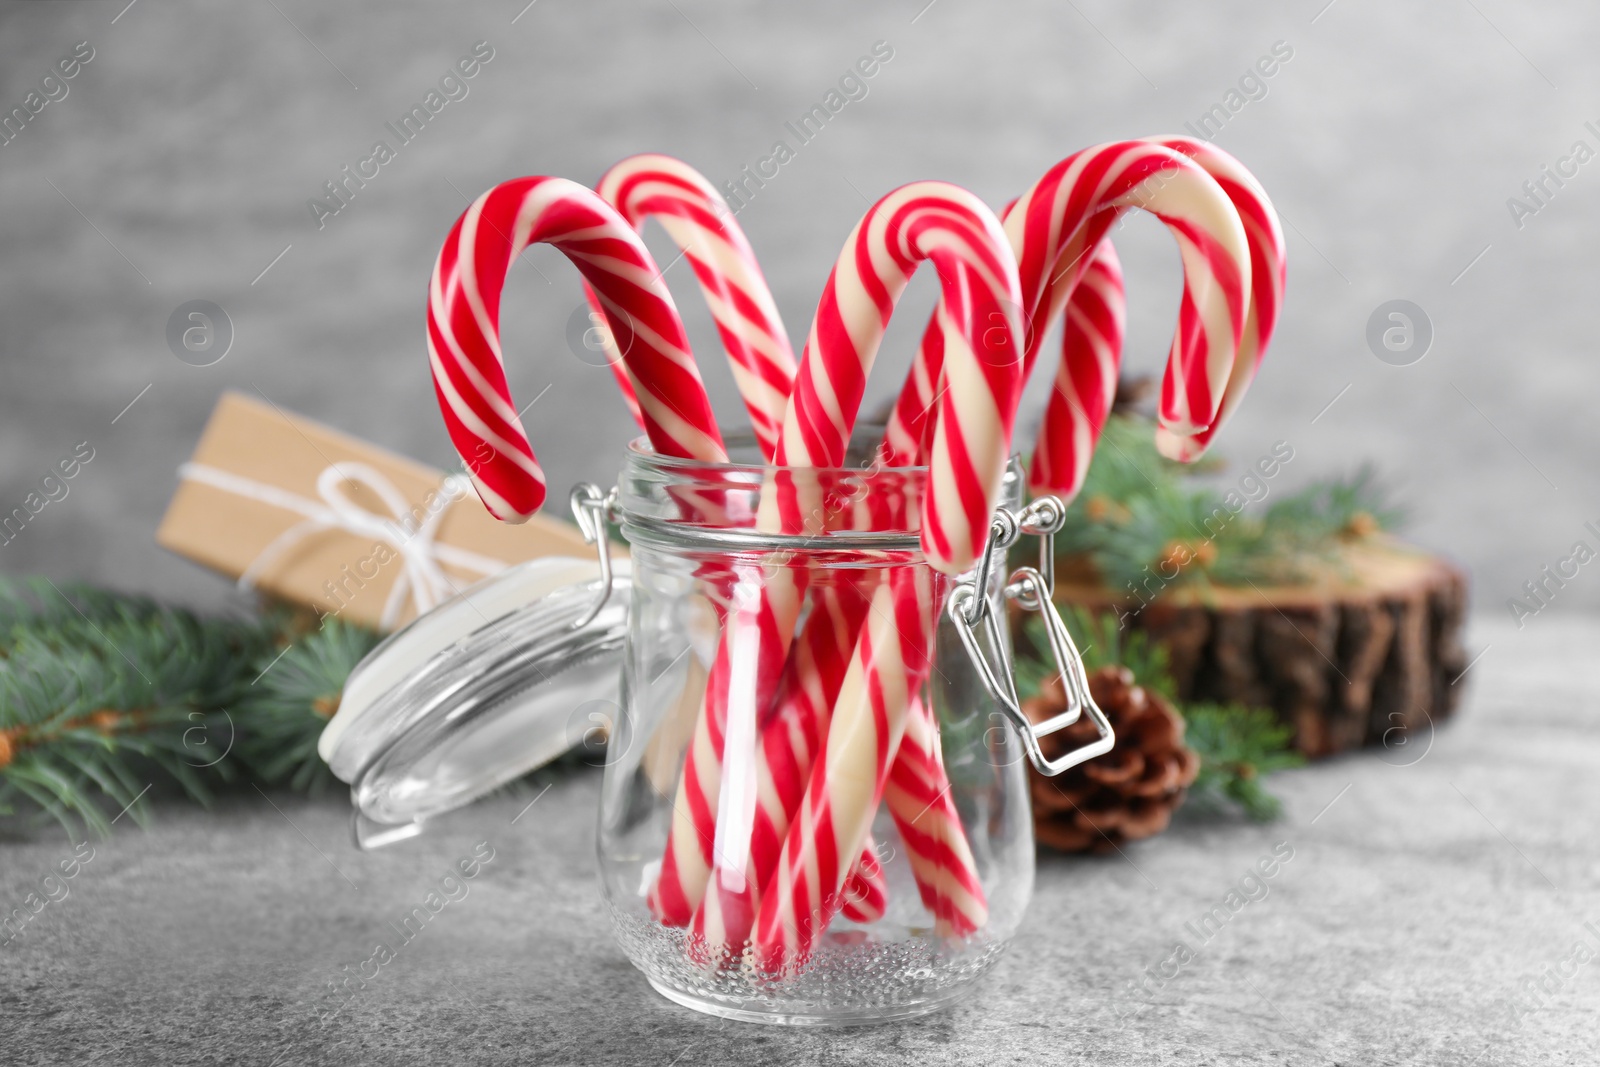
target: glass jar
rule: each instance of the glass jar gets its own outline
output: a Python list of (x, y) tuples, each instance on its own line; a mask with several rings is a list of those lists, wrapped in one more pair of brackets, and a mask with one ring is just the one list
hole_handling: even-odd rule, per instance
[[(961, 621), (947, 609), (954, 582), (929, 568), (918, 545), (917, 515), (926, 469), (889, 470), (859, 465), (829, 471), (667, 459), (636, 445), (628, 454), (613, 507), (631, 551), (632, 577), (620, 713), (605, 765), (598, 847), (603, 886), (619, 944), (657, 990), (675, 1002), (720, 1016), (752, 1021), (841, 1024), (897, 1019), (936, 1010), (962, 995), (1001, 958), (1020, 922), (1032, 890), (1034, 852), (1022, 734), (1005, 726), (1000, 703), (966, 646)], [(897, 790), (901, 767), (892, 761), (888, 797), (872, 800), (884, 777), (828, 793), (805, 752), (824, 743), (791, 744), (807, 734), (805, 690), (849, 687), (800, 650), (850, 649), (861, 620), (842, 608), (896, 582), (931, 589), (920, 622), (932, 636), (932, 662), (921, 672), (879, 665), (889, 677), (867, 699), (900, 704), (907, 735), (894, 760), (912, 748), (912, 735), (931, 741), (932, 759), (913, 764), (924, 790)], [(835, 855), (859, 856), (840, 891), (805, 856), (830, 850), (827, 841), (795, 815), (796, 776), (813, 796), (828, 795)], [(782, 491), (809, 504), (808, 535), (761, 533), (764, 501)], [(796, 593), (803, 603), (787, 647), (757, 620)], [(991, 566), (982, 587), (992, 618), (1003, 618), (1001, 569)], [(1019, 507), (1023, 480), (1014, 460), (1005, 480), (1004, 503)], [(861, 838), (839, 829), (867, 810), (870, 832)], [(798, 866), (786, 868), (771, 844), (787, 821), (782, 840)], [(863, 907), (850, 906), (875, 886), (886, 892)], [(929, 861), (935, 850), (960, 854), (961, 863)], [(991, 650), (1009, 675), (1009, 649)], [(931, 850), (930, 835), (951, 847)]]
[[(613, 495), (580, 485), (572, 510), (598, 557), (536, 559), (486, 579), (388, 637), (353, 672), (318, 748), (335, 774), (351, 784), (356, 844), (381, 848), (422, 832), (426, 821), (483, 795), (574, 746), (606, 739), (598, 844), (602, 886), (620, 946), (658, 991), (677, 1003), (725, 1017), (762, 1022), (841, 1024), (899, 1019), (939, 1009), (964, 993), (1004, 954), (1031, 895), (1034, 851), (1024, 759), (1049, 775), (1110, 749), (1112, 730), (1089, 696), (1081, 659), (1050, 601), (1052, 541), (1065, 509), (1049, 496), (1023, 506), (1020, 465), (1010, 464), (982, 557), (972, 573), (955, 579), (932, 571), (920, 550), (917, 518), (926, 469), (884, 469), (865, 462), (831, 471), (763, 466), (747, 442), (726, 465), (664, 458), (635, 442)], [(1067, 692), (1067, 710), (1044, 723), (1029, 723), (1013, 686), (1005, 600), (1040, 613)], [(1098, 739), (1047, 761), (1038, 740), (1089, 715)], [(1022, 534), (1041, 535), (1040, 564), (1006, 573), (1000, 562)], [(613, 558), (606, 519), (616, 519), (632, 553)], [(806, 533), (768, 534), (788, 521)]]

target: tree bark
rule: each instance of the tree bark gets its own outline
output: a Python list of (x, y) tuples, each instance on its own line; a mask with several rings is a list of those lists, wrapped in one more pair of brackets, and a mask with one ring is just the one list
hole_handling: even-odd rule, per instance
[(1467, 603), (1467, 577), (1456, 565), (1386, 538), (1370, 538), (1343, 548), (1339, 562), (1311, 583), (1293, 586), (1183, 587), (1143, 605), (1118, 599), (1096, 582), (1067, 579), (1083, 569), (1067, 565), (1055, 591), (1058, 602), (1118, 613), (1128, 625), (1165, 646), (1181, 699), (1271, 707), (1294, 729), (1295, 746), (1309, 757), (1322, 757), (1364, 745), (1399, 745), (1407, 737), (1444, 721), (1454, 712), (1464, 687), (1457, 684), (1468, 661), (1460, 639)]

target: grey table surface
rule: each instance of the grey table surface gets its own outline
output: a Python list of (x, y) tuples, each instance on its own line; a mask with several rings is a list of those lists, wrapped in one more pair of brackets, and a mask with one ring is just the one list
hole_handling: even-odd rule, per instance
[[(0, 948), (0, 1059), (15, 1064), (604, 1063), (985, 1063), (1592, 1064), (1600, 1060), (1600, 960), (1578, 963), (1574, 943), (1599, 944), (1600, 847), (1596, 844), (1600, 618), (1546, 618), (1520, 632), (1493, 619), (1473, 628), (1480, 658), (1463, 713), (1430, 736), (1283, 774), (1273, 782), (1287, 809), (1275, 825), (1186, 817), (1165, 835), (1106, 858), (1040, 857), (1035, 900), (1010, 954), (964, 1004), (921, 1021), (849, 1030), (796, 1030), (723, 1022), (673, 1006), (654, 993), (611, 941), (592, 860), (598, 772), (567, 773), (543, 795), (497, 797), (441, 821), (432, 833), (384, 852), (360, 853), (350, 843), (346, 799), (237, 794), (210, 811), (158, 803), (148, 832), (122, 822), (17, 940)], [(327, 983), (357, 965), (454, 862), (485, 840), (495, 853), (463, 899), (449, 905), (355, 996), (328, 1019)], [(60, 835), (0, 829), (0, 901), (13, 908), (71, 851)], [(1263, 899), (1249, 904), (1206, 944), (1187, 930), (1280, 841), (1294, 849)], [(1181, 938), (1196, 952), (1173, 979), (1140, 995), (1133, 984), (1168, 958)]]

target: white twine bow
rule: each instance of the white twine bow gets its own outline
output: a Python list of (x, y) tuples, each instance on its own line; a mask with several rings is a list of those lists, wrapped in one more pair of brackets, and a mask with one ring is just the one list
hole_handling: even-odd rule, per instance
[[(261, 575), (307, 537), (329, 530), (338, 530), (389, 545), (403, 562), (403, 570), (391, 588), (378, 624), (385, 630), (394, 627), (408, 595), (419, 616), (458, 591), (440, 565), (447, 565), (486, 576), (506, 569), (507, 562), (436, 541), (438, 527), (452, 504), (470, 493), (471, 483), (463, 474), (448, 474), (438, 489), (439, 497), (418, 522), (403, 495), (384, 474), (364, 462), (348, 461), (323, 468), (317, 479), (318, 500), (207, 465), (189, 462), (179, 468), (180, 477), (301, 515), (305, 518), (273, 539), (243, 571), (236, 582), (242, 590), (252, 589)], [(387, 517), (353, 502), (345, 493), (345, 482), (358, 482), (376, 494), (391, 514)]]

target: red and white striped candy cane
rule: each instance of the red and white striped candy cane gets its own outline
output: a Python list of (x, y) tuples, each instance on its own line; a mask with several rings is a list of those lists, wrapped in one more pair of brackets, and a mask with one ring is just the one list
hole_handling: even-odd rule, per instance
[[(810, 334), (776, 458), (779, 465), (834, 467), (842, 464), (869, 370), (897, 299), (922, 259), (934, 259), (944, 287), (943, 312), (958, 352), (950, 361), (965, 384), (966, 406), (982, 409), (985, 418), (970, 418), (970, 440), (940, 443), (922, 513), (923, 546), (930, 557), (958, 570), (970, 564), (987, 533), (987, 508), (978, 530), (971, 529), (971, 491), (987, 492), (1002, 474), (1014, 411), (1020, 354), (1015, 343), (1014, 266), (992, 213), (970, 193), (944, 183), (924, 182), (898, 189), (878, 202), (858, 224), (833, 270)], [(753, 828), (770, 827), (783, 834), (789, 813), (778, 800), (786, 784), (775, 785), (767, 775), (783, 771), (757, 759), (757, 776), (745, 801), (759, 809), (735, 824), (752, 826), (751, 850), (718, 852), (718, 867), (693, 927), (712, 946), (734, 946), (744, 939), (759, 888), (754, 875), (772, 868), (771, 837), (756, 841)], [(781, 531), (814, 529), (825, 510), (821, 494), (801, 478), (771, 482), (762, 509)], [(799, 605), (798, 575), (784, 568), (765, 587), (795, 614), (774, 613), (772, 631), (763, 636), (763, 645), (780, 644), (787, 651)], [(837, 367), (837, 382), (824, 380), (822, 363)], [(815, 723), (798, 723), (795, 730), (815, 730)]]
[[(928, 438), (934, 424), (934, 407), (941, 384), (944, 348), (944, 332), (936, 311), (926, 326), (906, 380), (889, 415), (878, 459), (884, 467), (895, 468), (916, 466), (926, 462)], [(1023, 325), (1029, 342), (1032, 338), (1028, 308), (1024, 308)], [(1015, 204), (1014, 200), (999, 213), (1002, 220)], [(1025, 368), (1032, 368), (1025, 344)]]
[(1169, 438), (1192, 436), (1214, 423), (1243, 333), (1251, 289), (1251, 256), (1238, 213), (1222, 187), (1193, 160), (1159, 144), (1126, 140), (1083, 150), (1058, 163), (1015, 204), (1005, 220), (1037, 332), (1064, 308), (1092, 251), (1120, 210), (1139, 206), (1161, 218), (1177, 241), (1184, 266), (1184, 287), (1178, 323), (1164, 377), (1158, 420)]
[[(1063, 316), (1062, 358), (1029, 470), (1030, 484), (1035, 490), (1054, 493), (1069, 501), (1079, 487), (1114, 396), (1125, 326), (1125, 298), (1121, 266), (1109, 238), (1100, 238), (1081, 273), (1073, 272), (1075, 285)], [(930, 321), (907, 379), (891, 413), (880, 455), (888, 466), (904, 466), (921, 462), (932, 401), (939, 387), (938, 374), (942, 362), (943, 336), (935, 321)], [(1041, 341), (1048, 324), (1038, 323), (1029, 337)]]
[[(792, 382), (794, 360), (789, 340), (748, 241), (715, 188), (691, 166), (670, 157), (649, 154), (630, 157), (611, 168), (598, 183), (598, 192), (639, 230), (651, 216), (658, 219), (689, 261), (706, 296), (765, 457), (770, 459)], [(675, 800), (679, 811), (651, 903), (661, 920), (679, 926), (688, 921), (700, 897), (695, 887), (707, 874), (715, 838), (681, 831), (681, 827), (713, 829), (721, 782), (721, 754), (727, 725), (727, 689), (734, 663), (725, 650), (711, 665), (707, 692)], [(621, 363), (619, 348), (607, 337), (604, 344), (614, 367)], [(725, 616), (727, 596), (715, 598), (725, 606), (718, 616)], [(733, 580), (721, 574), (720, 585)]]
[[(1088, 150), (1066, 160), (1006, 211), (1008, 234), (1018, 258), (1029, 328), (1025, 365), (1030, 371), (1052, 317), (1064, 310), (1063, 360), (1029, 476), (1033, 487), (1071, 497), (1081, 485), (1093, 445), (1111, 405), (1124, 322), (1121, 271), (1105, 233), (1121, 211), (1142, 205), (1164, 219), (1186, 251), (1185, 313), (1174, 341), (1169, 382), (1185, 367), (1200, 361), (1214, 340), (1203, 327), (1219, 319), (1214, 308), (1194, 294), (1214, 271), (1195, 276), (1189, 245), (1198, 245), (1228, 273), (1227, 251), (1237, 263), (1243, 247), (1220, 187), (1176, 154), (1134, 151), (1132, 142)], [(910, 744), (894, 769), (897, 784), (886, 797), (912, 858), (922, 896), (939, 921), (957, 933), (968, 932), (983, 919), (982, 898), (956, 810), (944, 800), (927, 807), (932, 798), (948, 796), (942, 766), (929, 757), (937, 753), (937, 725), (929, 720), (935, 743), (922, 749)], [(886, 433), (884, 456), (889, 463), (913, 463), (921, 457), (929, 401), (940, 381), (943, 333), (931, 324)], [(1227, 302), (1227, 286), (1218, 286), (1230, 325), (1241, 317)], [(1223, 233), (1210, 241), (1208, 226), (1219, 226)], [(1211, 245), (1219, 246), (1225, 255), (1213, 258)], [(904, 825), (915, 816), (925, 827)]]
[[(973, 194), (947, 183), (920, 182), (897, 189), (874, 205), (857, 225), (834, 267), (810, 332), (775, 460), (780, 466), (834, 468), (843, 463), (868, 374), (897, 301), (921, 260), (933, 259), (942, 282), (941, 316), (952, 340), (945, 370), (960, 382), (965, 432), (936, 437), (920, 524), (924, 552), (936, 566), (956, 574), (972, 564), (988, 533), (988, 498), (1003, 474), (1020, 382), (1015, 266), (995, 217)], [(766, 764), (757, 758), (754, 775), (742, 795), (732, 792), (722, 797), (723, 809), (739, 812), (730, 822), (751, 834), (741, 852), (720, 823), (715, 832), (716, 869), (693, 925), (709, 956), (743, 941), (760, 888), (753, 876), (776, 862), (763, 845), (755, 845), (756, 811), (771, 825), (782, 828), (789, 815), (777, 807), (778, 790), (765, 778)], [(791, 532), (816, 529), (827, 509), (817, 485), (797, 477), (770, 482), (761, 502), (766, 529)], [(786, 657), (799, 611), (802, 576), (784, 567), (764, 584), (774, 608), (756, 642), (762, 650), (778, 646)], [(679, 812), (663, 871), (681, 883), (655, 899), (676, 900), (688, 865), (669, 853), (682, 852), (687, 820)], [(835, 902), (865, 838), (863, 829), (833, 891)], [(724, 642), (742, 640), (731, 624), (724, 632)], [(764, 702), (774, 691), (767, 687), (756, 694)], [(693, 835), (704, 842), (708, 832), (703, 825)], [(949, 396), (940, 411), (958, 406)]]
[(927, 565), (893, 565), (877, 584), (828, 724), (827, 743), (811, 772), (798, 812), (789, 825), (775, 871), (762, 893), (755, 934), (758, 962), (767, 970), (786, 969), (803, 961), (842, 904), (842, 888), (881, 798), (913, 703), (928, 671), (940, 603), (933, 570), (956, 575), (971, 566), (987, 537), (990, 512), (1003, 475), (1022, 381), (1019, 287), (996, 218), (967, 192), (939, 183), (916, 183), (883, 198), (858, 225), (830, 277), (800, 368), (781, 447), (833, 465), (841, 462), (882, 331), (918, 259), (934, 258), (944, 289), (939, 312), (945, 340), (942, 389), (929, 451), (926, 495), (922, 500), (921, 541)]
[(1063, 332), (1057, 378), (1046, 407), (1029, 473), (1030, 486), (1037, 492), (1053, 493), (1068, 503), (1082, 487), (1096, 443), (1115, 399), (1126, 320), (1126, 306), (1121, 266), (1109, 238), (1100, 239), (1063, 312)]
[(774, 874), (763, 889), (754, 934), (756, 964), (765, 973), (789, 973), (803, 964), (843, 903), (849, 858), (855, 858), (885, 791), (912, 705), (930, 667), (939, 605), (934, 571), (922, 565), (895, 566), (879, 579), (830, 720), (825, 748), (815, 763), (804, 797), (786, 835)]
[[(1109, 411), (1114, 391), (1125, 319), (1121, 269), (1106, 233), (1118, 213), (1136, 204), (1153, 208), (1173, 226), (1172, 208), (1145, 197), (1156, 184), (1198, 185), (1216, 218), (1220, 200), (1195, 174), (1168, 159), (1169, 173), (1143, 176), (1127, 196), (1128, 182), (1111, 180), (1093, 164), (1125, 154), (1123, 147), (1090, 150), (1081, 174), (1090, 175), (1102, 195), (1109, 193), (1109, 208), (1080, 200), (1072, 204), (1078, 226), (1014, 228), (1010, 234), (1022, 265), (1024, 294), (1034, 296), (1028, 354), (1031, 361), (1056, 310), (1065, 306), (1062, 360), (1030, 472), (1032, 487), (1071, 498), (1081, 486), (1095, 441)], [(940, 845), (940, 831), (921, 832), (902, 826), (924, 898), (942, 922), (949, 921), (960, 931), (967, 907), (982, 901), (965, 892), (970, 868), (959, 848), (966, 844), (954, 812), (927, 811), (927, 800), (940, 795), (943, 770), (929, 760), (922, 761), (926, 788), (919, 793), (916, 761), (903, 757), (915, 747), (907, 744), (896, 766), (895, 781), (906, 780), (907, 791), (897, 794), (891, 786), (888, 805), (897, 815), (902, 807), (949, 829), (957, 847), (931, 856), (910, 842), (932, 848)], [(942, 344), (940, 333), (930, 327), (886, 438), (886, 456), (891, 462), (906, 459), (905, 450), (920, 445), (923, 436), (917, 421), (924, 417)], [(1052, 239), (1060, 248), (1030, 259), (1026, 243), (1015, 239), (1030, 235)], [(929, 889), (936, 877), (954, 892), (951, 898)], [(1180, 242), (1192, 238), (1174, 226)], [(1008, 224), (1014, 219), (1014, 204), (1007, 211)], [(1184, 355), (1175, 341), (1175, 360)], [(1227, 247), (1227, 233), (1218, 242)]]
[(1165, 429), (1158, 429), (1158, 443), (1163, 453), (1188, 462), (1200, 456), (1222, 425), (1237, 408), (1254, 377), (1270, 343), (1280, 313), (1286, 281), (1286, 246), (1279, 218), (1263, 187), (1237, 159), (1209, 142), (1187, 137), (1160, 137), (1151, 140), (1191, 158), (1217, 180), (1239, 214), (1250, 249), (1251, 289), (1249, 312), (1232, 370), (1224, 388), (1220, 410), (1205, 430), (1188, 437), (1171, 436)]
[[(794, 354), (773, 298), (748, 240), (720, 194), (704, 176), (683, 161), (660, 154), (640, 154), (623, 160), (604, 173), (596, 191), (639, 231), (650, 217), (657, 219), (688, 261), (706, 297), (764, 457), (772, 458), (795, 371)], [(608, 338), (606, 347), (614, 366), (620, 357)]]
[[(560, 247), (584, 273), (588, 290), (619, 340), (616, 366), (625, 395), (660, 452), (714, 461), (726, 459), (707, 403), (675, 311), (647, 252), (634, 234), (616, 230), (617, 216), (585, 190), (565, 180), (535, 178), (509, 182), (484, 195), (460, 219), (441, 253), (430, 294), (429, 325), (430, 352), (442, 407), (453, 438), (477, 478), (487, 506), (504, 518), (525, 517), (543, 501), (543, 480), (509, 398), (498, 343), (498, 307), (505, 274), (516, 254), (528, 244), (544, 241)], [(718, 298), (730, 306), (760, 308), (776, 339), (767, 345), (751, 340), (735, 326), (723, 327), (724, 340), (740, 336), (743, 355), (758, 354), (773, 369), (765, 376), (747, 373), (739, 379), (754, 414), (773, 406), (773, 394), (787, 398), (784, 358), (792, 365), (788, 344), (744, 238), (735, 227), (723, 227), (728, 252), (743, 250), (743, 274), (717, 289)], [(715, 442), (713, 447), (685, 448), (679, 438), (661, 433), (664, 425), (680, 428), (658, 411), (662, 404), (704, 420), (704, 442)], [(673, 400), (652, 383), (663, 351), (699, 386)], [(874, 866), (860, 880), (858, 913), (865, 917), (882, 902), (881, 872)], [(508, 439), (521, 441), (521, 480), (493, 468)], [(621, 184), (616, 195), (639, 212), (664, 210), (661, 192), (630, 197), (630, 184)], [(503, 427), (487, 423), (473, 399), (502, 417)], [(701, 260), (696, 269), (709, 291), (712, 266)], [(527, 500), (523, 512), (514, 511), (518, 492)], [(497, 509), (489, 493), (508, 503)], [(751, 302), (750, 287), (761, 289)]]
[[(765, 455), (770, 457), (792, 380), (794, 360), (787, 336), (747, 240), (712, 185), (686, 164), (664, 155), (633, 156), (610, 169), (599, 184), (599, 193), (637, 230), (651, 217), (657, 217), (691, 263), (709, 303)], [(690, 823), (704, 825), (713, 822), (720, 785), (720, 764), (726, 718), (726, 688), (733, 663), (725, 654), (713, 664), (707, 696), (676, 801)], [(682, 834), (667, 851), (667, 869), (651, 901), (665, 922), (686, 923), (699, 895), (673, 894), (676, 869), (686, 866), (688, 882), (694, 883), (696, 866), (709, 870), (710, 839), (703, 842)], [(642, 418), (627, 368), (633, 338), (608, 331), (602, 341), (631, 408)], [(603, 295), (586, 285), (592, 307), (603, 313)], [(718, 588), (714, 598), (726, 612), (730, 589)], [(685, 505), (698, 512), (706, 502), (697, 496)], [(727, 586), (737, 579), (720, 573), (716, 585)]]
[[(1251, 254), (1239, 216), (1226, 191), (1201, 165), (1161, 144), (1124, 140), (1082, 150), (1059, 163), (1006, 211), (1004, 225), (1018, 260), (1029, 327), (1026, 367), (1030, 372), (1051, 320), (1066, 308), (1082, 277), (1095, 268), (1109, 281), (1099, 248), (1120, 212), (1139, 206), (1161, 218), (1177, 239), (1184, 264), (1185, 287), (1163, 386), (1160, 420), (1167, 454), (1175, 454), (1177, 439), (1194, 436), (1215, 421), (1239, 349), (1251, 293)], [(1035, 459), (1034, 486), (1071, 495), (1083, 456), (1071, 431), (1052, 431), (1047, 429)], [(939, 343), (924, 343), (907, 387), (908, 398), (895, 409), (899, 426), (887, 442), (901, 450), (917, 440), (918, 401), (939, 375), (931, 363), (939, 358)], [(1102, 284), (1096, 296), (1119, 296), (1121, 291)], [(1049, 471), (1052, 481), (1042, 483), (1038, 471)]]
[[(537, 510), (545, 495), (544, 479), (509, 396), (498, 340), (499, 295), (510, 263), (525, 246), (542, 241), (556, 246), (574, 262), (600, 304), (619, 352), (620, 377), (654, 448), (663, 454), (714, 462), (727, 461), (720, 435), (680, 321), (657, 268), (632, 226), (595, 193), (565, 179), (535, 177), (506, 182), (480, 197), (458, 221), (442, 249), (430, 291), (429, 341), (436, 388), (449, 430), (492, 514), (516, 522)], [(695, 778), (692, 766), (680, 791), (679, 806), (693, 809), (695, 800), (717, 803), (715, 774)], [(720, 749), (721, 735), (697, 739), (696, 744)], [(724, 717), (715, 710), (704, 718), (719, 725)], [(686, 922), (692, 903), (681, 911)]]
[[(1113, 289), (1104, 278), (1095, 279), (1098, 260), (1092, 262), (1068, 301), (1060, 373), (1045, 416), (1031, 479), (1035, 487), (1070, 499), (1081, 486), (1092, 449), (1111, 407), (1120, 355), (1122, 323), (1119, 280), (1112, 300), (1105, 297)], [(1191, 158), (1218, 182), (1238, 213), (1249, 249), (1251, 265), (1249, 311), (1217, 414), (1206, 429), (1186, 438), (1159, 427), (1157, 432), (1158, 445), (1164, 453), (1186, 462), (1198, 458), (1242, 399), (1269, 345), (1281, 306), (1286, 274), (1286, 249), (1278, 217), (1260, 184), (1235, 158), (1211, 144), (1184, 136), (1147, 139)], [(1109, 239), (1101, 239), (1096, 256), (1110, 252)]]
[(599, 298), (612, 333), (623, 352), (624, 366), (652, 446), (665, 455), (716, 462), (727, 459), (716, 421), (673, 302), (650, 255), (631, 226), (595, 193), (567, 179), (527, 176), (500, 184), (478, 198), (455, 224), (441, 249), (430, 284), (428, 315), (429, 354), (436, 391), (450, 436), (465, 464), (486, 507), (502, 521), (522, 522), (538, 510), (546, 495), (546, 483), (509, 392), (499, 340), (499, 307), (505, 275), (517, 255), (531, 243), (551, 243), (572, 261)]
[(976, 864), (955, 803), (943, 762), (937, 719), (926, 701), (917, 698), (908, 714), (906, 728), (889, 775), (884, 800), (893, 817), (925, 907), (935, 916), (936, 931), (945, 936), (962, 937), (977, 931), (987, 921), (987, 905)]
[[(943, 296), (937, 312), (944, 336), (942, 374), (949, 385), (937, 399), (938, 420), (926, 459), (930, 472), (922, 511), (921, 540), (930, 565), (945, 573), (959, 574), (974, 562), (986, 539), (989, 522), (988, 496), (1003, 475), (1021, 382), (1020, 305), (1012, 300), (1015, 264), (1005, 244), (994, 245), (993, 213), (973, 195), (945, 182), (918, 182), (898, 189), (876, 203), (854, 230), (828, 281), (809, 336), (780, 440), (779, 464), (835, 466), (843, 462), (872, 363), (894, 306), (920, 259), (932, 259), (939, 271)], [(789, 516), (803, 501), (792, 495), (780, 502)]]

